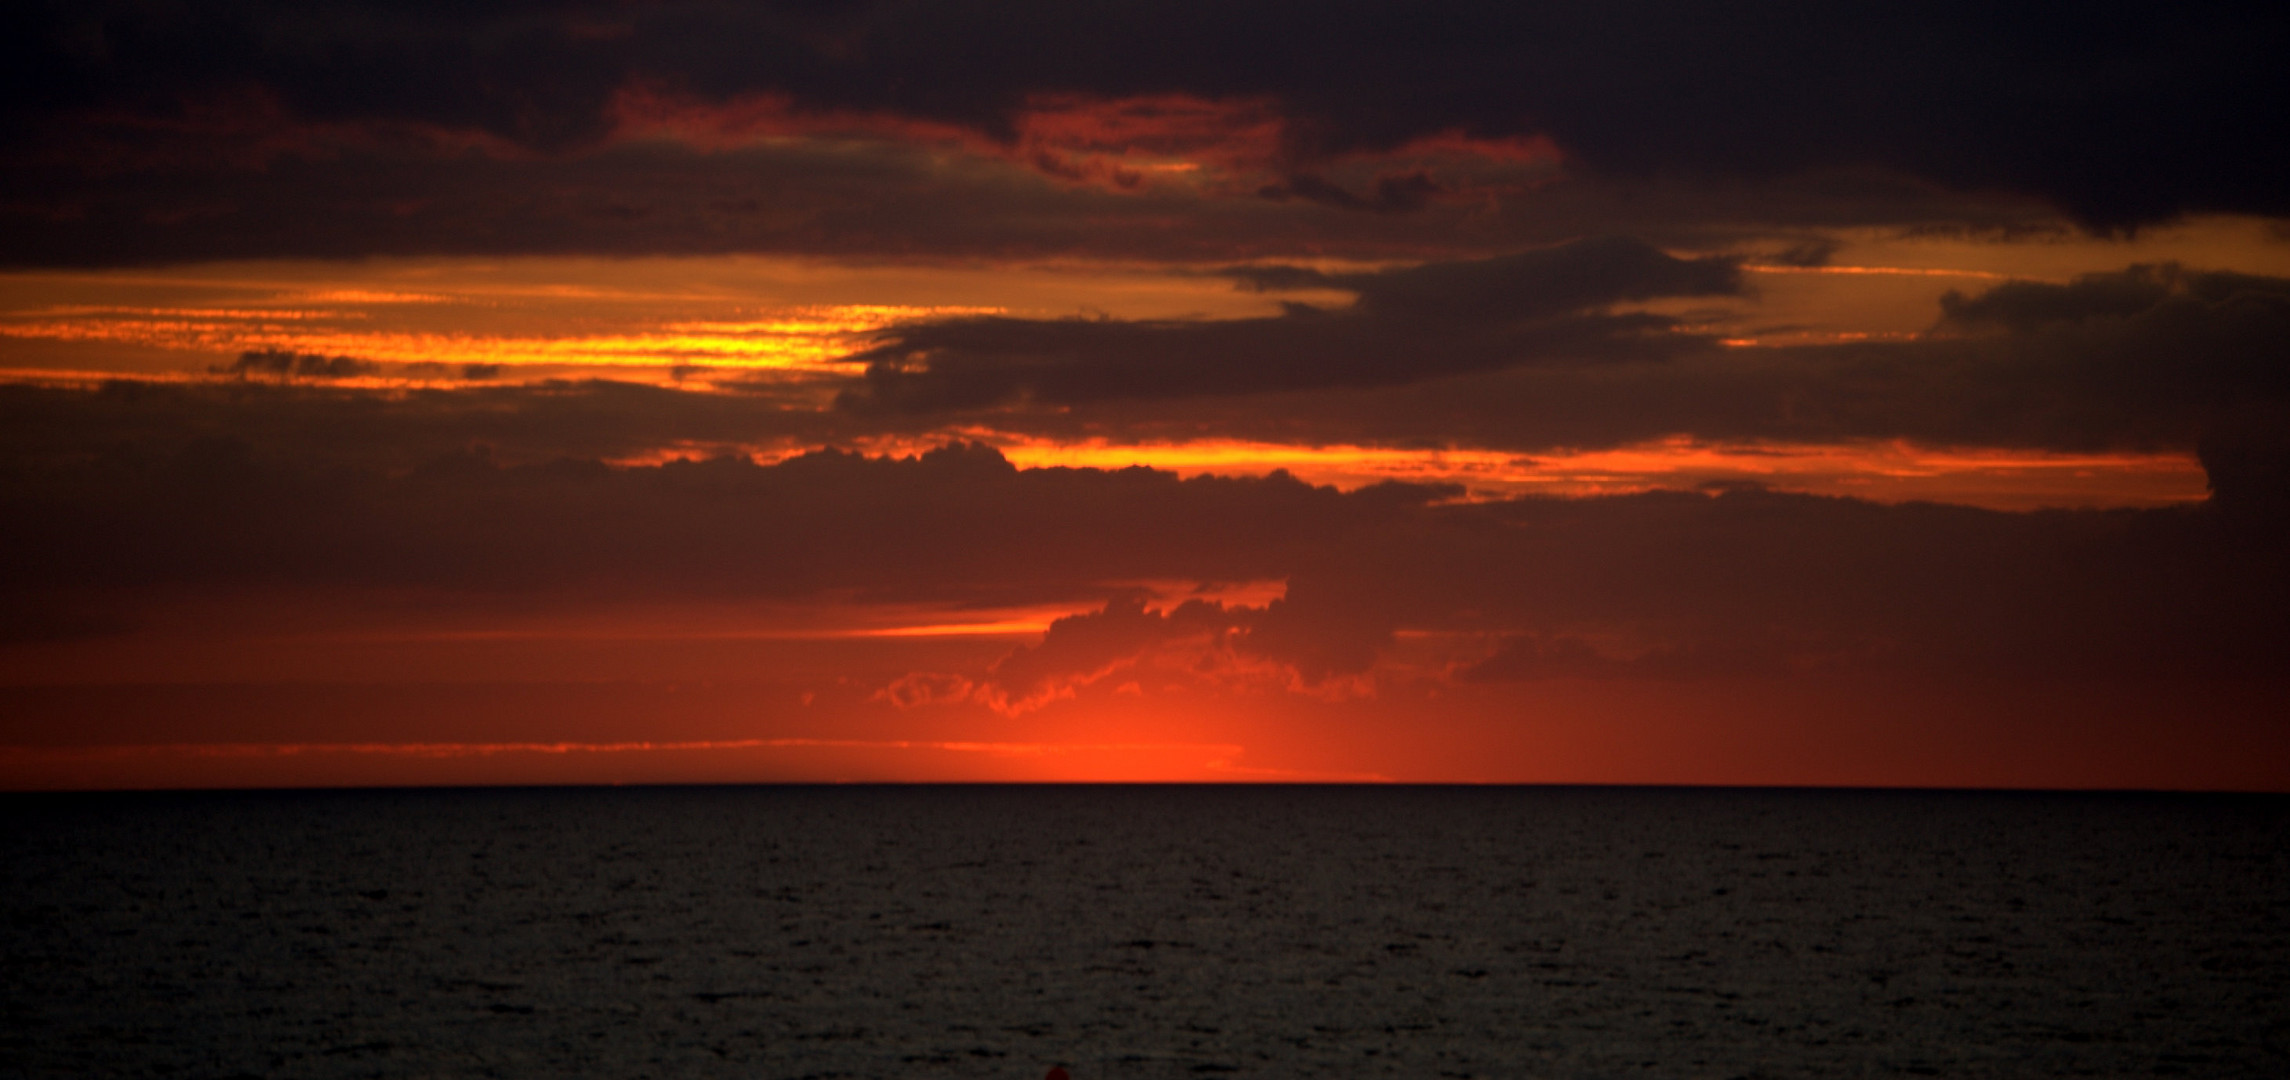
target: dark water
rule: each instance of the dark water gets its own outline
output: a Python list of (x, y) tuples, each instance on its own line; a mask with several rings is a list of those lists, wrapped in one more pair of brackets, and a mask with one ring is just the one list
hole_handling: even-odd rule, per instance
[(1107, 1077), (2126, 1076), (2290, 1076), (2290, 799), (2241, 797), (1573, 789), (967, 787), (635, 789), (6, 798), (1, 1076), (1001, 1077), (1034, 1080), (1060, 1062), (1079, 1080)]

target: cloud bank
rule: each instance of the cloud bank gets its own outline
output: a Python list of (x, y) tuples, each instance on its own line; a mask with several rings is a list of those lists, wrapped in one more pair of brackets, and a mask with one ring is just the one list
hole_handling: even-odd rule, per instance
[[(2189, 213), (2290, 214), (2285, 92), (2275, 59), (2290, 45), (2290, 17), (2258, 4), (2187, 4), (2068, 17), (2044, 6), (1795, 3), (1753, 12), (1663, 1), (1599, 5), (1184, 3), (1122, 8), (999, 2), (594, 5), (575, 2), (438, 8), (252, 1), (188, 6), (26, 4), (11, 9), (0, 66), (11, 74), (0, 116), (9, 240), (0, 257), (16, 265), (391, 252), (887, 251), (903, 231), (915, 253), (1060, 248), (1090, 219), (1165, 255), (1315, 233), (1340, 244), (1455, 248), (1455, 227), (1506, 230), (1507, 207), (1555, 198), (1580, 236), (1582, 211), (1613, 199), (1544, 190), (1652, 191), (1676, 219), (1809, 223), (1848, 204), (1891, 223), (2027, 224), (2016, 198), (2097, 230), (2131, 228)], [(1861, 184), (1862, 199), (1807, 199), (1823, 183)], [(1680, 194), (1730, 188), (1753, 192), (1741, 206)], [(1607, 217), (1587, 228), (1626, 229), (1646, 224)], [(1527, 228), (1499, 243), (1555, 239)]]
[[(295, 461), (213, 437), (16, 466), (0, 491), (7, 592), (20, 636), (103, 632), (104, 617), (134, 618), (135, 598), (182, 590), (415, 591), (459, 604), (518, 594), (609, 599), (840, 598), (840, 602), (1065, 603), (1098, 608), (973, 677), (1015, 702), (1174, 648), (1239, 672), (1277, 665), (1276, 683), (1307, 687), (1374, 669), (1402, 633), (1440, 633), (1486, 646), (1457, 677), (1475, 679), (1903, 670), (1946, 674), (2275, 678), (2290, 657), (2290, 576), (2279, 557), (2286, 498), (2280, 443), (2217, 455), (2217, 504), (2176, 510), (2007, 513), (1923, 504), (1892, 506), (1753, 490), (1454, 504), (1455, 488), (1386, 484), (1345, 494), (1285, 477), (1180, 479), (1157, 470), (1016, 469), (989, 448), (958, 444), (904, 460), (821, 451), (767, 466), (732, 459), (617, 468), (586, 460), (509, 466), (463, 452), (399, 473)], [(1123, 584), (1143, 580), (1221, 582), (1286, 579), (1285, 596), (1257, 608), (1200, 602), (1152, 612)]]
[(1602, 311), (1616, 301), (1731, 294), (1742, 288), (1735, 259), (1677, 260), (1635, 240), (1588, 241), (1487, 260), (1435, 263), (1375, 273), (1326, 274), (1290, 267), (1254, 267), (1233, 272), (1252, 288), (1332, 288), (1356, 293), (1355, 303), (1335, 311), (1291, 303), (1283, 316), (1243, 320), (1139, 322), (975, 318), (935, 322), (888, 331), (883, 343), (848, 358), (867, 365), (865, 390), (845, 393), (838, 402), (848, 409), (923, 412), (1025, 401), (1057, 405), (1108, 399), (1173, 398), (1329, 387), (1375, 387), (1524, 364), (1561, 364), (1655, 358), (1703, 343), (1673, 334), (1675, 319)]

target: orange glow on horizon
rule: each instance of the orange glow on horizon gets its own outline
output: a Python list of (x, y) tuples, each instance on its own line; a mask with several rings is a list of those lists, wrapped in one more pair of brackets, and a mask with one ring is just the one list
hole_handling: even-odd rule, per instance
[(888, 750), (926, 750), (1022, 757), (1105, 751), (1189, 750), (1225, 757), (1242, 754), (1246, 748), (1230, 744), (1172, 743), (1067, 743), (919, 740), (870, 740), (798, 737), (745, 739), (591, 742), (570, 741), (473, 743), (457, 742), (365, 743), (173, 743), (75, 749), (94, 754), (176, 754), (194, 757), (285, 757), (319, 754), (384, 755), (435, 758), (480, 757), (508, 754), (596, 754), (814, 748)]
[[(757, 734), (451, 739), (232, 739), (0, 745), (0, 790), (672, 783), (1356, 782), (1795, 785), (2284, 791), (2290, 782), (2290, 755), (2277, 722), (2283, 698), (2277, 687), (2130, 682), (2101, 687), (1920, 681), (1725, 680), (1675, 682), (1556, 680), (1532, 685), (1454, 685), (1432, 698), (1275, 703), (1250, 715), (1196, 720), (1141, 706), (1126, 718), (1100, 709), (1026, 721), (970, 722), (960, 734), (875, 728), (866, 735)], [(2184, 714), (2159, 741), (2156, 717)]]
[(1387, 783), (1391, 778), (1380, 773), (1289, 769), (1241, 764), (1248, 748), (1235, 743), (1164, 741), (1069, 742), (782, 737), (774, 738), (592, 742), (165, 743), (98, 746), (0, 747), (0, 790), (334, 786), (392, 786), (438, 782), (442, 768), (449, 783), (552, 784), (570, 782), (688, 782), (692, 776), (767, 782), (1206, 783), (1314, 782)]

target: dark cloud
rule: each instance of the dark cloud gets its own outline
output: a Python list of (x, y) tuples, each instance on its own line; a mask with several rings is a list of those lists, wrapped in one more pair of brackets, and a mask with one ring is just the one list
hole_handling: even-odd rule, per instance
[[(793, 450), (871, 434), (784, 392), (690, 393), (642, 385), (602, 381), (368, 391), (313, 382), (264, 379), (180, 384), (118, 380), (91, 390), (0, 384), (0, 454), (20, 470), (121, 455), (165, 454), (204, 436), (237, 440), (259, 460), (284, 468), (310, 467), (401, 474), (418, 465), (482, 445), (502, 465), (530, 464), (565, 458), (608, 460), (643, 455), (677, 443)], [(437, 375), (470, 377), (460, 365), (437, 371)]]
[(850, 410), (922, 412), (985, 407), (1019, 400), (1056, 405), (1120, 398), (1176, 398), (1335, 386), (1385, 386), (1516, 365), (1584, 363), (1659, 357), (1707, 343), (1670, 332), (1674, 322), (1660, 317), (1605, 313), (1606, 304), (1657, 297), (1731, 294), (1742, 288), (1735, 259), (1678, 260), (1635, 240), (1595, 240), (1486, 260), (1440, 263), (1372, 273), (1323, 274), (1290, 267), (1253, 268), (1233, 272), (1249, 288), (1334, 288), (1356, 293), (1353, 305), (1332, 310), (1293, 304), (1282, 316), (1239, 320), (1142, 322), (963, 318), (886, 331), (884, 342), (849, 358), (867, 364), (865, 390), (845, 393), (839, 403)]
[(1413, 261), (1434, 253), (1491, 254), (1604, 233), (1627, 233), (1682, 247), (1722, 245), (1787, 223), (1814, 228), (1914, 223), (1930, 226), (2024, 227), (2045, 219), (2030, 209), (1940, 194), (1924, 185), (1817, 179), (1758, 186), (1644, 184), (1621, 190), (1568, 183), (1492, 204), (1435, 202), (1411, 213), (1352, 213), (1315, 201), (1203, 197), (1177, 186), (1118, 192), (1054, 181), (999, 159), (951, 155), (934, 147), (830, 140), (705, 151), (655, 140), (557, 155), (463, 153), (442, 157), (361, 147), (282, 155), (256, 169), (154, 161), (90, 173), (77, 159), (16, 161), (0, 178), (0, 266), (98, 266), (234, 258), (406, 255), (795, 253), (890, 258), (1077, 256), (1203, 262), (1294, 256), (1300, 251)]
[(1742, 290), (1737, 260), (1721, 257), (1680, 260), (1629, 237), (1576, 242), (1560, 247), (1471, 262), (1433, 263), (1389, 271), (1321, 275), (1321, 284), (1356, 292), (1361, 313), (1425, 324), (1452, 319), (1474, 322), (1531, 318), (1598, 307), (1620, 301), (1666, 297), (1731, 295)]
[(1840, 245), (1837, 241), (1825, 239), (1813, 239), (1799, 242), (1772, 257), (1772, 261), (1779, 265), (1795, 267), (1816, 267), (1828, 265)]
[(1366, 194), (1358, 194), (1317, 175), (1303, 174), (1258, 189), (1259, 196), (1276, 201), (1299, 199), (1344, 209), (1363, 210), (1381, 213), (1404, 213), (1423, 209), (1443, 188), (1427, 171), (1418, 171), (1388, 174), (1377, 177)]
[(242, 351), (233, 364), (209, 367), (209, 373), (288, 380), (340, 380), (382, 376), (413, 380), (461, 380), (479, 382), (500, 378), (504, 365), (489, 363), (444, 364), (435, 362), (383, 363), (345, 355), (329, 355), (274, 348)]
[(340, 379), (375, 374), (381, 370), (381, 365), (351, 356), (332, 356), (279, 349), (244, 350), (230, 366), (216, 369), (220, 373), (240, 375)]
[[(2074, 447), (2192, 445), (2207, 427), (2258, 403), (2290, 401), (2290, 280), (2241, 274), (2187, 272), (2174, 267), (2133, 267), (2123, 272), (2087, 275), (2068, 284), (2010, 283), (1971, 298), (1951, 295), (1943, 300), (1944, 319), (1924, 341), (1806, 351), (1806, 386), (1796, 399), (1802, 414), (1816, 415), (1823, 406), (1840, 426), (1863, 424), (1866, 435), (1896, 434), (1957, 443)], [(1813, 382), (1827, 374), (1828, 388)]]
[[(1100, 602), (1139, 580), (1287, 580), (1287, 596), (1265, 607), (1152, 610), (1124, 599), (967, 679), (1014, 698), (1190, 641), (1237, 662), (1274, 662), (1307, 683), (1371, 670), (1410, 629), (1487, 641), (1460, 675), (1484, 680), (1900, 670), (1956, 675), (2269, 677), (2290, 660), (2290, 566), (2282, 556), (2289, 503), (2290, 281), (2165, 267), (2138, 267), (2061, 284), (2017, 283), (1947, 301), (1932, 335), (1914, 342), (1693, 352), (1645, 360), (1535, 364), (1404, 382), (1411, 371), (1345, 370), (1355, 385), (1251, 391), (1268, 376), (1216, 383), (1206, 365), (1154, 375), (1193, 394), (1181, 419), (1188, 433), (1399, 442), (1435, 437), (1511, 446), (1592, 445), (1670, 434), (1769, 440), (1909, 437), (1933, 442), (2052, 447), (2199, 446), (2215, 498), (2199, 509), (2014, 514), (1932, 505), (1883, 506), (1754, 490), (1449, 505), (1456, 489), (1392, 486), (1342, 494), (1285, 477), (1184, 480), (1152, 470), (1019, 470), (988, 449), (960, 444), (908, 461), (822, 451), (768, 466), (730, 459), (627, 469), (601, 463), (681, 439), (801, 446), (895, 429), (901, 418), (816, 409), (817, 391), (694, 394), (602, 383), (369, 393), (303, 380), (0, 390), (0, 577), (17, 639), (83, 635), (131, 625), (137, 596), (179, 588), (408, 589), (450, 596), (529, 594)], [(1582, 304), (1730, 284), (1734, 268), (1609, 241), (1487, 261), (1348, 275), (1279, 267), (1242, 275), (1258, 288), (1351, 290), (1353, 307), (1246, 321), (1266, 351), (1380, 335), (1378, 357), (1436, 325), (1447, 342), (1516, 344), (1515, 329), (1582, 319)], [(989, 411), (998, 422), (1088, 425), (1097, 433), (1172, 421), (1104, 393), (1063, 410)], [(1142, 339), (1131, 356), (1147, 362), (1208, 324), (1029, 324)], [(258, 354), (257, 365), (298, 372), (307, 358)], [(1349, 324), (1350, 334), (1308, 338), (1317, 323)]]
[[(1753, 12), (1666, 0), (1605, 4), (1175, 3), (1136, 7), (942, 0), (938, 2), (384, 5), (245, 1), (191, 5), (26, 3), (11, 6), (0, 39), (0, 146), (10, 157), (8, 262), (25, 263), (418, 251), (783, 249), (847, 243), (836, 232), (691, 210), (693, 189), (735, 191), (754, 159), (686, 152), (662, 167), (600, 166), (625, 91), (646, 86), (707, 106), (771, 96), (804, 115), (867, 117), (878, 133), (918, 125), (1015, 146), (1022, 112), (1046, 100), (1182, 95), (1214, 101), (1263, 102), (1283, 123), (1260, 155), (1278, 175), (1262, 194), (1358, 217), (1413, 218), (1448, 196), (1448, 179), (1404, 166), (1340, 181), (1332, 167), (1435, 136), (1551, 137), (1573, 176), (1597, 184), (1757, 188), (1814, 177), (1895, 176), (1957, 192), (2037, 198), (2096, 228), (2132, 226), (2191, 212), (2290, 213), (2290, 114), (2276, 58), (2290, 48), (2290, 17), (2267, 4), (2197, 3), (2061, 13), (2049, 5), (1790, 3)], [(748, 193), (772, 213), (802, 219), (843, 206), (827, 183)], [(301, 245), (245, 207), (267, 205), (322, 234)], [(1788, 193), (1765, 191), (1750, 217), (1799, 221)], [(1206, 243), (1221, 216), (1187, 207), (1187, 233)], [(333, 228), (326, 209), (375, 213), (370, 228)], [(929, 247), (962, 220), (952, 210), (922, 236)], [(1445, 218), (1411, 234), (1420, 249), (1450, 230)], [(1251, 186), (1231, 197), (1278, 211)], [(712, 235), (699, 218), (736, 226)]]
[(1946, 322), (1967, 330), (1995, 327), (2024, 332), (2055, 325), (2129, 319), (2150, 312), (2174, 298), (2215, 306), (2245, 297), (2261, 300), (2290, 297), (2290, 280), (2228, 272), (2194, 272), (2173, 264), (2132, 266), (2123, 272), (2086, 274), (2065, 285), (2036, 282), (2010, 282), (1972, 297), (1952, 290), (1940, 302)]
[(2246, 407), (2207, 427), (2199, 444), (2199, 455), (2209, 479), (2212, 508), (2241, 526), (2244, 534), (2267, 544), (2290, 544), (2290, 408), (2278, 404)]
[[(1147, 402), (1050, 397), (1067, 408), (1000, 413), (1003, 426), (1047, 435), (1179, 438), (1206, 431), (1229, 437), (1343, 443), (1501, 447), (1528, 452), (1564, 447), (1609, 447), (1682, 434), (1711, 440), (1828, 442), (1897, 438), (1942, 445), (2026, 447), (2078, 452), (2113, 449), (2193, 449), (2205, 433), (2255, 409), (2276, 416), (2290, 397), (2290, 279), (2155, 266), (2091, 275), (2064, 284), (2017, 282), (1945, 300), (1930, 333), (1914, 340), (1719, 349), (1691, 337), (1634, 353), (1630, 337), (1583, 343), (1576, 357), (1608, 355), (1610, 362), (1444, 368), (1406, 335), (1352, 337), (1350, 347), (1383, 349), (1389, 364), (1419, 377), (1366, 390), (1325, 384), (1238, 397), (1192, 399), (1178, 418)], [(1242, 273), (1260, 288), (1299, 289), (1336, 284), (1317, 272), (1276, 267)], [(1471, 347), (1530, 349), (1524, 342), (1479, 338)], [(1119, 327), (1081, 330), (1105, 341), (1123, 340)], [(897, 371), (885, 380), (928, 385), (925, 377)], [(1469, 323), (1478, 302), (1461, 301), (1457, 325)], [(1263, 329), (1309, 324), (1299, 319), (1261, 321)]]
[(1367, 672), (1392, 640), (1393, 628), (1369, 612), (1309, 608), (1302, 619), (1290, 599), (1277, 599), (1260, 608), (1191, 598), (1165, 610), (1150, 609), (1144, 597), (1133, 595), (1113, 598), (1100, 609), (1055, 620), (1038, 643), (1017, 648), (996, 661), (975, 681), (954, 672), (915, 673), (890, 692), (907, 705), (967, 699), (1011, 712), (1032, 709), (1096, 684), (1128, 682), (1139, 693), (1147, 682), (1159, 689), (1297, 689)]
[[(341, 432), (294, 424), (221, 431), (137, 429), (114, 393), (75, 392), (89, 415), (111, 415), (115, 438), (93, 440), (75, 424), (11, 427), (0, 483), (0, 580), (17, 638), (91, 634), (133, 625), (139, 602), (181, 591), (416, 592), (436, 606), (543, 595), (566, 602), (839, 598), (850, 601), (1112, 604), (965, 678), (1016, 700), (1153, 653), (1280, 667), (1305, 685), (1374, 669), (1407, 630), (1488, 643), (1465, 673), (1481, 679), (1908, 671), (1955, 677), (2273, 677), (2290, 667), (2290, 566), (2283, 557), (2281, 428), (2255, 413), (2250, 433), (2206, 446), (2218, 503), (2174, 510), (2006, 513), (1933, 505), (1892, 506), (1753, 490), (1457, 504), (1453, 488), (1389, 485), (1343, 494), (1286, 477), (1181, 479), (1155, 470), (1018, 470), (990, 449), (957, 444), (908, 460), (819, 451), (767, 466), (732, 459), (617, 468), (586, 457), (516, 464), (477, 449), (443, 453), (403, 469), (301, 447), (338, 442)], [(1286, 596), (1261, 609), (1195, 604), (1160, 613), (1127, 596), (1135, 581), (1225, 582), (1286, 579)], [(335, 391), (250, 387), (283, 403)]]
[(1503, 635), (1495, 653), (1462, 674), (1479, 679), (1818, 675), (1897, 670), (1949, 678), (2272, 677), (2290, 640), (2290, 569), (2249, 531), (2208, 510), (2005, 513), (1919, 504), (1892, 506), (1755, 491), (1714, 495), (1667, 493), (1588, 500), (1536, 500), (1441, 509), (1382, 538), (1307, 562), (1290, 580), (1293, 615), (1330, 653), (1346, 644), (1370, 656), (1402, 628), (1479, 628)]
[(1457, 676), (1466, 681), (1497, 682), (1551, 679), (1686, 679), (1748, 675), (1800, 675), (1817, 673), (1827, 657), (1787, 641), (1763, 640), (1755, 634), (1729, 635), (1720, 640), (1698, 639), (1685, 644), (1635, 645), (1608, 652), (1584, 637), (1565, 633), (1543, 634), (1525, 633), (1505, 636), (1491, 655), (1462, 669)]
[(1149, 610), (1143, 598), (1134, 595), (1111, 600), (1100, 610), (1055, 620), (1038, 643), (1017, 649), (993, 664), (983, 685), (991, 699), (1005, 705), (1040, 700), (1124, 669), (1132, 669), (1166, 647), (1181, 642), (1191, 645), (1186, 658), (1197, 668), (1200, 656), (1232, 649), (1235, 629), (1248, 625), (1259, 612), (1245, 607), (1228, 608), (1217, 602), (1190, 599), (1167, 611)]
[[(1041, 437), (1158, 440), (1225, 438), (1398, 446), (1469, 446), (1522, 451), (1622, 445), (1674, 435), (1772, 442), (1905, 438), (1933, 444), (2069, 450), (2178, 449), (2252, 441), (2290, 409), (2290, 281), (2149, 266), (2062, 284), (2016, 283), (1950, 301), (1925, 340), (1722, 350), (1692, 339), (1632, 338), (1628, 324), (1578, 317), (1562, 307), (1639, 283), (1678, 289), (1724, 282), (1725, 264), (1593, 244), (1512, 259), (1347, 276), (1279, 266), (1239, 274), (1277, 289), (1351, 288), (1360, 299), (1351, 308), (1217, 324), (999, 321), (923, 328), (938, 340), (981, 350), (969, 367), (892, 373), (883, 380), (921, 405), (946, 406), (967, 393), (977, 409), (899, 412), (855, 377), (749, 384), (729, 393), (699, 393), (600, 381), (366, 392), (299, 378), (175, 385), (121, 381), (95, 391), (0, 385), (0, 450), (22, 464), (179, 446), (201, 434), (228, 437), (296, 463), (400, 473), (422, 462), (485, 444), (502, 464), (640, 457), (672, 445), (790, 451), (885, 436), (924, 436), (952, 422)], [(1576, 350), (1528, 348), (1556, 339), (1552, 326), (1577, 329)], [(840, 387), (873, 409), (818, 409)], [(1020, 391), (1063, 402), (1047, 408), (1006, 405)], [(1610, 282), (1568, 270), (1623, 267)], [(1455, 349), (1459, 359), (1422, 347), (1429, 341)], [(1168, 395), (1189, 394), (1172, 413)]]
[(1394, 512), (1387, 495), (1343, 495), (1286, 478), (1185, 480), (1154, 471), (1017, 471), (991, 449), (956, 444), (904, 461), (822, 451), (763, 467), (736, 458), (621, 469), (583, 458), (506, 466), (481, 447), (428, 460), (404, 474), (312, 461), (220, 434), (170, 444), (126, 443), (101, 454), (16, 458), (5, 476), (7, 587), (11, 593), (267, 584), (590, 593), (620, 589), (660, 596), (810, 596), (844, 591), (882, 599), (1104, 595), (1110, 582), (1180, 578), (1215, 581), (1271, 578), (1309, 536), (1339, 536), (1360, 518)]

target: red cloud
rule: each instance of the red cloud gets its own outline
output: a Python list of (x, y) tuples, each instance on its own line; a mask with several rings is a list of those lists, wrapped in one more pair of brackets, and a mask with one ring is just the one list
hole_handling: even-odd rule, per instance
[[(717, 102), (638, 80), (616, 92), (605, 110), (613, 140), (669, 139), (703, 151), (723, 151), (776, 139), (855, 139), (936, 147), (980, 157), (1000, 158), (1070, 184), (1133, 192), (1175, 182), (1220, 196), (1255, 196), (1270, 192), (1351, 208), (1412, 209), (1431, 198), (1482, 197), (1494, 188), (1516, 189), (1522, 168), (1538, 178), (1555, 167), (1562, 155), (1546, 136), (1479, 138), (1455, 129), (1416, 139), (1394, 148), (1326, 154), (1306, 149), (1309, 142), (1276, 101), (1268, 97), (1210, 98), (1178, 93), (1109, 97), (1069, 94), (1032, 94), (1010, 119), (1007, 133), (887, 111), (807, 107), (785, 92), (750, 93)], [(1399, 183), (1421, 189), (1415, 198), (1393, 198)]]

